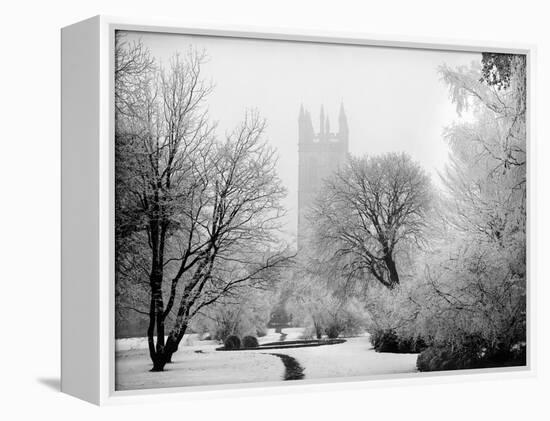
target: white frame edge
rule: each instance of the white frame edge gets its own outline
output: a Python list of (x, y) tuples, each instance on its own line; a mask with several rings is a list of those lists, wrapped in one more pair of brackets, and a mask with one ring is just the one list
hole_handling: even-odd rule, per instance
[(100, 367), (99, 280), (99, 177), (100, 99), (100, 18), (93, 18), (65, 28), (61, 32), (62, 53), (61, 62), (61, 132), (62, 136), (61, 201), (62, 236), (61, 265), (62, 284), (61, 293), (62, 310), (61, 333), (61, 391), (94, 403), (100, 403)]
[[(425, 384), (532, 377), (536, 374), (535, 365), (536, 339), (532, 333), (536, 322), (533, 296), (535, 292), (532, 279), (534, 236), (533, 225), (536, 221), (536, 200), (534, 196), (536, 153), (533, 138), (534, 75), (535, 45), (414, 38), (280, 28), (264, 28), (230, 25), (192, 24), (163, 20), (97, 16), (62, 29), (62, 374), (61, 385), (62, 391), (96, 404), (109, 404), (165, 401), (311, 392)], [(392, 375), (304, 381), (299, 383), (264, 383), (120, 391), (114, 391), (115, 360), (114, 317), (114, 141), (114, 30), (126, 30), (259, 39), (455, 51), (485, 51), (526, 54), (528, 70), (528, 118), (527, 135), (528, 157), (528, 276), (527, 281), (528, 303), (528, 358), (526, 367), (430, 373)], [(99, 50), (97, 56), (81, 52), (87, 48)], [(97, 197), (91, 196), (89, 191), (97, 192)], [(82, 267), (89, 269), (83, 274)]]

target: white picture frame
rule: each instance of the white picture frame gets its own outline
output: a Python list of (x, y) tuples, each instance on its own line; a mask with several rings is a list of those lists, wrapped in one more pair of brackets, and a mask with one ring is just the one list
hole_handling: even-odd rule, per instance
[[(535, 372), (533, 325), (534, 311), (534, 282), (532, 278), (534, 235), (534, 207), (533, 186), (535, 145), (532, 138), (534, 93), (533, 61), (535, 57), (535, 47), (531, 45), (518, 45), (395, 37), (381, 37), (373, 35), (230, 26), (196, 25), (154, 20), (143, 20), (98, 16), (61, 29), (62, 65), (62, 322), (61, 391), (96, 404), (130, 403), (142, 401), (171, 400), (253, 395), (268, 393), (294, 393), (298, 391), (324, 391), (336, 388), (362, 388), (389, 385), (415, 384), (419, 382), (440, 382), (532, 376)], [(114, 107), (114, 35), (116, 30), (130, 30), (154, 32), (323, 43), (457, 51), (486, 51), (527, 55), (528, 109), (527, 125), (528, 169), (528, 267), (527, 290), (528, 323), (527, 330), (528, 346), (527, 367), (471, 370), (457, 372), (423, 373), (414, 376), (390, 375), (379, 377), (314, 380), (305, 380), (299, 383), (260, 383), (225, 386), (202, 386), (133, 391), (114, 391)]]

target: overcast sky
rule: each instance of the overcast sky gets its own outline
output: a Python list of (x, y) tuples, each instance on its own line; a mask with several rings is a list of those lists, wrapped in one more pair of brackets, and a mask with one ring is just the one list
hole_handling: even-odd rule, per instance
[(215, 89), (207, 101), (211, 117), (218, 121), (219, 135), (232, 130), (242, 118), (247, 108), (256, 108), (268, 121), (267, 138), (280, 151), (279, 175), (288, 189), (286, 231), (295, 236), (297, 219), (298, 135), (298, 114), (301, 103), (312, 113), (314, 127), (318, 130), (320, 105), (330, 117), (331, 131), (337, 131), (339, 106), (342, 101), (347, 114), (350, 134), (350, 153), (355, 155), (376, 154), (393, 151), (405, 151), (421, 164), (437, 184), (437, 172), (442, 170), (448, 158), (448, 148), (442, 138), (442, 130), (459, 117), (449, 99), (447, 88), (438, 75), (438, 66), (445, 63), (451, 66), (466, 65), (481, 59), (481, 54), (438, 51), (242, 39), (135, 32), (126, 34), (129, 40), (140, 38), (158, 60), (166, 64), (173, 53), (186, 51), (190, 46), (206, 49), (210, 60), (203, 67), (203, 75), (215, 83)]

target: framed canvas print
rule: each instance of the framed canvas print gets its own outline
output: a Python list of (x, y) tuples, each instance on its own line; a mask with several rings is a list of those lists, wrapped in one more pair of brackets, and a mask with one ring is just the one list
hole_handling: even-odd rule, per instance
[(508, 375), (531, 371), (529, 248), (529, 133), (532, 47), (389, 40), (353, 35), (189, 27), (98, 17), (62, 29), (62, 390), (97, 404), (170, 394), (177, 397), (198, 393), (269, 391), (269, 387), (302, 389), (356, 384), (375, 379), (397, 379), (401, 382), (438, 375)]

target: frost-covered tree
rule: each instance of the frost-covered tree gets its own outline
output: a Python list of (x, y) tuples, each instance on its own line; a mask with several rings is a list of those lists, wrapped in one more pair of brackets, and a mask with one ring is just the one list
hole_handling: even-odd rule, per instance
[(430, 347), (419, 360), (420, 369), (434, 370), (524, 363), (526, 330), (526, 205), (525, 57), (507, 56), (484, 55), (482, 63), (455, 69), (444, 66), (440, 68), (442, 79), (448, 85), (451, 98), (460, 113), (468, 111), (468, 117), (453, 124), (444, 130), (444, 139), (449, 145), (450, 161), (441, 175), (442, 188), (430, 219), (430, 231), (424, 231), (425, 247), (416, 250), (411, 257), (406, 281), (393, 291), (371, 285), (367, 295), (367, 308), (372, 321), (372, 329), (390, 330), (403, 338), (422, 337)]
[(203, 332), (207, 332), (211, 338), (220, 341), (224, 341), (229, 335), (235, 335), (241, 338), (248, 335), (260, 337), (267, 333), (267, 325), (272, 307), (274, 293), (273, 289), (248, 288), (236, 290), (234, 292), (223, 297), (215, 303), (202, 309), (193, 320), (192, 327), (193, 331)]
[(479, 78), (480, 70), (477, 65), (468, 70), (463, 68), (452, 70), (446, 67), (441, 68), (443, 79), (449, 84), (453, 99), (461, 112), (464, 108), (472, 108), (474, 118), (470, 121), (457, 123), (446, 129), (444, 136), (451, 150), (450, 161), (442, 177), (445, 187), (446, 221), (459, 231), (481, 242), (490, 242), (504, 249), (525, 243), (526, 217), (526, 137), (524, 101), (517, 98), (524, 98), (525, 68), (520, 66), (524, 61), (506, 56), (510, 69), (503, 84), (486, 83), (484, 78)]
[[(483, 68), (478, 65), (467, 68), (451, 69), (445, 66), (440, 69), (444, 81), (448, 84), (452, 98), (460, 112), (468, 108), (472, 117), (446, 129), (445, 136), (451, 151), (451, 160), (442, 177), (444, 185), (442, 215), (445, 231), (443, 235), (453, 241), (441, 241), (438, 248), (425, 262), (424, 283), (419, 284), (414, 296), (420, 308), (416, 327), (436, 344), (461, 357), (458, 367), (475, 367), (481, 357), (518, 361), (511, 355), (524, 343), (526, 336), (526, 144), (525, 117), (525, 57), (516, 56), (496, 57), (492, 54), (489, 59), (484, 55)], [(432, 366), (424, 361), (423, 366), (437, 370), (439, 363)]]
[(455, 104), (459, 114), (470, 109), (476, 117), (471, 124), (461, 123), (449, 128), (446, 138), (451, 140), (454, 135), (460, 138), (467, 137), (471, 143), (483, 149), (482, 153), (494, 160), (494, 169), (500, 168), (507, 170), (525, 166), (526, 156), (526, 71), (525, 55), (500, 55), (490, 54), (491, 59), (484, 58), (483, 65), (474, 64), (468, 68), (463, 66), (455, 70), (443, 65), (439, 70), (444, 82), (448, 85), (451, 99)]
[[(193, 317), (206, 307), (246, 286), (256, 285), (273, 280), (278, 269), (289, 257), (276, 235), (284, 210), (280, 202), (286, 193), (276, 173), (277, 152), (268, 146), (264, 137), (265, 122), (256, 111), (247, 112), (242, 122), (222, 140), (216, 138), (205, 102), (213, 86), (202, 77), (201, 69), (206, 57), (204, 52), (189, 49), (185, 55), (175, 55), (166, 67), (141, 67), (134, 72), (118, 74), (117, 88), (124, 90), (116, 97), (122, 111), (117, 114), (117, 181), (116, 190), (117, 212), (131, 220), (133, 228), (125, 238), (118, 232), (117, 246), (121, 246), (132, 237), (135, 247), (124, 254), (127, 265), (117, 264), (118, 303), (125, 301), (125, 295), (147, 295), (147, 306), (132, 306), (133, 310), (147, 315), (149, 322), (147, 333), (150, 354), (154, 371), (161, 371), (177, 349)], [(130, 54), (135, 46), (126, 44), (116, 48)], [(123, 267), (140, 268), (139, 272), (124, 272)], [(141, 49), (139, 54), (147, 56)]]
[(315, 228), (315, 238), (320, 252), (339, 263), (339, 268), (348, 278), (359, 279), (373, 278), (386, 287), (392, 289), (400, 283), (397, 259), (399, 253), (403, 252), (412, 244), (418, 244), (422, 241), (423, 231), (426, 226), (426, 217), (431, 205), (432, 192), (429, 178), (420, 166), (405, 154), (389, 153), (384, 155), (349, 159), (347, 163), (325, 182), (311, 215)]
[(306, 270), (302, 269), (297, 271), (298, 276), (287, 285), (291, 292), (287, 302), (288, 311), (292, 314), (292, 320), (305, 328), (304, 334), (305, 338), (315, 337), (320, 340), (325, 334), (330, 338), (335, 338), (340, 335), (355, 335), (364, 331), (366, 324), (366, 314), (364, 304), (352, 293), (343, 294), (340, 288), (342, 280), (333, 277), (327, 273), (322, 273), (316, 270)]

